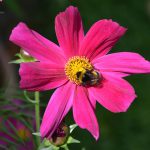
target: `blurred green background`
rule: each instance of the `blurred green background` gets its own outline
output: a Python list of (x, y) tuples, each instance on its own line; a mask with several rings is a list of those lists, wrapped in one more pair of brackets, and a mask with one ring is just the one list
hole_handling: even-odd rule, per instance
[[(25, 22), (30, 27), (49, 39), (57, 43), (54, 27), (54, 21), (55, 17), (59, 12), (64, 10), (68, 5), (73, 5), (78, 7), (82, 17), (85, 31), (86, 33), (91, 25), (99, 19), (110, 18), (116, 21), (129, 29), (126, 34), (110, 52), (124, 51), (128, 51), (140, 53), (142, 55), (147, 59), (150, 60), (150, 0), (79, 0), (11, 0), (4, 0), (0, 5), (0, 75), (0, 87), (6, 87), (11, 97), (15, 91), (15, 86), (17, 90), (19, 80), (18, 73), (18, 65), (8, 65), (7, 61), (14, 59), (14, 53), (19, 52), (19, 48), (13, 44), (8, 40), (12, 29), (21, 21)], [(71, 150), (91, 150), (150, 150), (150, 79), (150, 75), (134, 75), (126, 78), (134, 87), (138, 96), (126, 113), (114, 114), (110, 112), (98, 104), (97, 105), (96, 113), (100, 126), (101, 135), (99, 140), (95, 141), (91, 135), (86, 131), (78, 128), (74, 134), (74, 137), (78, 138), (81, 142), (79, 145), (75, 144), (70, 146)], [(45, 106), (49, 99), (50, 92), (44, 92), (41, 101)], [(71, 122), (72, 118), (71, 113), (68, 118), (68, 122)], [(41, 110), (43, 115), (44, 108)]]

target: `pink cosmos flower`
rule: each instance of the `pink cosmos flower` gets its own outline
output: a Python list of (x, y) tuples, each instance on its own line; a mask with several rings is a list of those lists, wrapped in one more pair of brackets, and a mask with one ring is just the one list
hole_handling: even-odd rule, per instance
[(94, 112), (96, 101), (112, 112), (125, 112), (136, 97), (134, 89), (128, 82), (123, 79), (123, 77), (133, 74), (142, 73), (150, 73), (150, 62), (145, 60), (143, 57), (136, 53), (128, 52), (122, 52), (110, 54), (107, 54), (126, 31), (126, 29), (115, 22), (106, 19), (98, 21), (92, 26), (85, 36), (84, 33), (81, 18), (77, 8), (70, 6), (63, 12), (57, 15), (55, 21), (55, 28), (59, 46), (48, 40), (36, 32), (30, 29), (23, 23), (19, 23), (14, 29), (10, 37), (10, 40), (28, 52), (32, 56), (38, 60), (36, 62), (28, 63), (22, 63), (19, 72), (21, 77), (20, 86), (23, 89), (31, 91), (42, 91), (57, 88), (50, 100), (47, 106), (41, 125), (40, 132), (42, 137), (51, 137), (54, 132), (68, 112), (72, 108), (75, 122), (79, 125), (79, 127), (87, 129), (97, 140), (99, 136), (99, 126)]

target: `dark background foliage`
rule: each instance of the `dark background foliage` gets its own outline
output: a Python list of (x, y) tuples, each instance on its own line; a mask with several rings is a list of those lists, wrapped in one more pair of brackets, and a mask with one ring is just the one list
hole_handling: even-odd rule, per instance
[[(30, 27), (49, 39), (57, 43), (54, 28), (54, 18), (59, 12), (64, 10), (67, 6), (72, 5), (76, 6), (79, 8), (83, 21), (85, 32), (87, 32), (91, 25), (98, 20), (104, 18), (110, 18), (118, 22), (129, 29), (126, 34), (112, 50), (111, 52), (126, 51), (137, 52), (144, 56), (145, 58), (150, 60), (150, 0), (79, 0), (11, 0), (4, 0), (0, 5), (0, 86), (6, 88), (12, 98), (15, 91), (15, 86), (17, 89), (19, 80), (18, 73), (18, 65), (8, 65), (7, 62), (14, 58), (14, 53), (19, 52), (19, 48), (13, 44), (8, 40), (12, 29), (18, 23), (21, 21), (25, 22)], [(77, 145), (72, 145), (69, 147), (73, 150), (86, 148), (86, 150), (98, 149), (105, 150), (148, 150), (150, 146), (150, 121), (149, 117), (150, 113), (150, 75), (135, 75), (127, 78), (127, 79), (134, 87), (138, 96), (126, 113), (114, 114), (110, 112), (98, 104), (97, 105), (96, 113), (100, 126), (101, 134), (100, 139), (96, 142), (90, 134), (86, 131), (78, 128), (74, 134), (74, 136), (81, 140), (81, 144)], [(44, 92), (40, 103), (46, 104), (49, 99), (50, 92)], [(70, 114), (67, 121), (72, 120), (71, 114)]]

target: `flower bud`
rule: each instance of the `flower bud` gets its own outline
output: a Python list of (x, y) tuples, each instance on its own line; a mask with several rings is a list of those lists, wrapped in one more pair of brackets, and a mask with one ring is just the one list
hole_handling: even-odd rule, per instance
[(50, 139), (49, 138), (50, 143), (56, 146), (59, 146), (65, 144), (69, 136), (69, 134), (70, 130), (69, 132), (69, 127), (63, 123), (55, 130), (55, 131)]

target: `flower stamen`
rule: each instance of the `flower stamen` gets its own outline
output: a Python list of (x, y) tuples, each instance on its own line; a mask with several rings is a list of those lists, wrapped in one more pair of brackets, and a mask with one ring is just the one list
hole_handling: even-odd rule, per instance
[(70, 58), (68, 62), (66, 63), (65, 67), (65, 71), (66, 75), (70, 81), (71, 81), (77, 84), (77, 85), (81, 85), (83, 83), (82, 78), (82, 77), (85, 73), (88, 69), (88, 71), (92, 71), (93, 69), (93, 67), (88, 58), (87, 58), (83, 56), (75, 56), (71, 58)]

